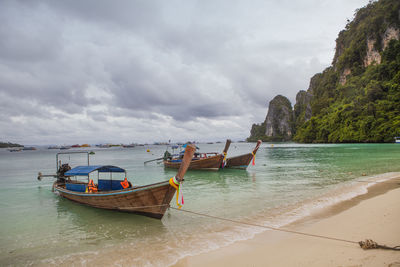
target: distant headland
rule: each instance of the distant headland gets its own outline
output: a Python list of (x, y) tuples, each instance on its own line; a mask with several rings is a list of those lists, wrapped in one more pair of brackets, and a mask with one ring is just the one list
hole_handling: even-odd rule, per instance
[(16, 143), (4, 142), (0, 142), (0, 148), (7, 148), (18, 147), (22, 147), (24, 146)]

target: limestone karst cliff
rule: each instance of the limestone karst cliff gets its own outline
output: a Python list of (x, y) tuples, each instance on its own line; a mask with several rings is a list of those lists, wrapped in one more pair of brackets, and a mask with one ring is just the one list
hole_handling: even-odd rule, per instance
[(265, 121), (265, 125), (266, 129), (264, 135), (273, 137), (273, 139), (290, 140), (292, 136), (293, 130), (293, 117), (292, 106), (289, 100), (285, 97), (281, 95), (277, 95), (274, 99), (270, 101), (267, 115)]
[(312, 94), (308, 91), (304, 91), (302, 90), (297, 93), (296, 98), (296, 103), (294, 107), (294, 113), (293, 115), (295, 119), (294, 124), (294, 129), (302, 125), (309, 120), (312, 116), (311, 104)]
[(251, 133), (254, 136), (262, 137), (263, 140), (272, 141), (286, 141), (291, 140), (293, 133), (293, 113), (292, 106), (289, 100), (285, 96), (279, 95), (269, 102), (268, 112), (265, 121), (259, 125), (255, 124), (252, 127)]
[[(297, 94), (293, 114), (293, 127), (290, 133), (294, 140), (300, 142), (392, 142), (394, 136), (400, 136), (400, 0), (381, 0), (375, 2), (371, 1), (368, 5), (357, 10), (354, 17), (339, 34), (336, 40), (336, 50), (331, 66), (311, 78), (309, 87), (307, 91), (301, 91)], [(258, 125), (253, 125), (249, 141), (256, 140), (260, 138), (266, 141), (273, 137), (272, 133), (276, 132), (272, 122), (276, 120), (277, 113), (273, 113), (269, 119)]]

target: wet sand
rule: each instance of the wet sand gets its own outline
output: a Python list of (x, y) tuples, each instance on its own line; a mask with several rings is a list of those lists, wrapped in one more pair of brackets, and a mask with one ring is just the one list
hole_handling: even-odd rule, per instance
[(393, 246), (400, 246), (400, 177), (393, 177), (392, 179), (374, 185), (368, 188), (368, 193), (326, 208), (317, 213), (282, 228), (284, 229), (352, 241), (346, 242), (269, 230), (257, 235), (251, 240), (241, 241), (220, 249), (195, 256), (189, 256), (177, 262), (176, 267), (197, 266), (372, 266), (381, 266), (400, 267), (400, 251), (395, 251), (378, 249), (366, 250), (361, 249), (358, 244), (352, 243), (367, 239), (371, 239), (382, 245)]

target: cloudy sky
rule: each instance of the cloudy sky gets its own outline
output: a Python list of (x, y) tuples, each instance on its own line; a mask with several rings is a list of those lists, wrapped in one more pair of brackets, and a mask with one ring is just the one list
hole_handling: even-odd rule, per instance
[(123, 1), (96, 0), (76, 1), (38, 0), (30, 1), (16, 0), (12, 1), (0, 0), (0, 140), (28, 144), (120, 143), (189, 140), (206, 141), (231, 139), (238, 140), (247, 138), (252, 124), (262, 122), (266, 115), (269, 101), (278, 94), (288, 97), (293, 105), (297, 91), (307, 89), (310, 77), (330, 65), (333, 57), (337, 34), (344, 28), (347, 19), (352, 19), (355, 10), (367, 4), (369, 0), (304, 0), (300, 1), (278, 0), (203, 0)]

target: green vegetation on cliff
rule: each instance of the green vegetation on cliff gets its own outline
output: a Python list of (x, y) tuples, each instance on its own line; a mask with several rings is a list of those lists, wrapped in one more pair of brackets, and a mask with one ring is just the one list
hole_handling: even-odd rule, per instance
[(349, 77), (344, 85), (339, 84), (334, 87), (330, 86), (332, 83), (326, 81), (338, 79), (337, 74), (332, 68), (327, 69), (323, 74), (312, 103), (313, 117), (298, 129), (294, 140), (304, 142), (393, 142), (393, 137), (399, 135), (400, 131), (400, 41), (392, 40), (382, 54), (382, 64), (370, 65), (360, 74)]
[(264, 142), (269, 142), (274, 141), (272, 136), (268, 136), (265, 134), (266, 126), (265, 120), (263, 123), (257, 124), (253, 124), (250, 133), (250, 137), (249, 137), (245, 140), (248, 142), (256, 142), (257, 140), (261, 140)]
[(397, 34), (400, 28), (400, 1), (390, 0), (383, 0), (369, 4), (365, 7), (358, 10), (354, 18), (339, 35), (337, 39), (336, 52), (333, 62), (333, 66), (328, 68), (320, 75), (316, 75), (312, 91), (313, 97), (311, 101), (312, 115), (311, 119), (297, 127), (294, 140), (301, 142), (327, 142), (331, 143), (342, 142), (393, 142), (393, 137), (400, 134), (400, 41), (396, 40), (389, 41), (391, 32)]
[[(336, 50), (332, 65), (322, 72), (315, 75), (311, 78), (309, 89), (305, 91), (300, 91), (297, 95), (293, 115), (293, 140), (300, 142), (311, 143), (370, 142), (393, 142), (395, 136), (400, 136), (400, 0), (381, 0), (376, 2), (371, 1), (366, 7), (356, 10), (354, 19), (346, 25), (345, 30), (341, 31), (336, 41)], [(273, 141), (268, 131), (268, 120), (259, 125), (254, 124), (251, 131), (251, 136), (247, 139), (252, 142), (261, 137), (268, 141)]]

